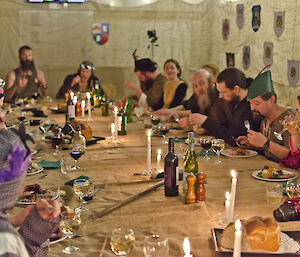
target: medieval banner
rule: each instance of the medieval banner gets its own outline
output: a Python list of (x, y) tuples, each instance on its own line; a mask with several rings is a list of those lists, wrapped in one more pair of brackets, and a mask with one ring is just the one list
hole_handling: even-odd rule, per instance
[(257, 32), (260, 27), (261, 23), (261, 6), (259, 5), (257, 5), (252, 7), (252, 27), (255, 32)]
[(235, 58), (234, 53), (228, 52), (226, 52), (226, 58), (227, 68), (231, 67), (235, 67)]
[(96, 23), (98, 24), (93, 24), (92, 32), (94, 41), (98, 44), (101, 45), (103, 45), (108, 41), (109, 37), (109, 24), (107, 23)]
[(299, 80), (299, 59), (298, 61), (294, 60), (288, 60), (288, 72), (287, 76), (289, 84), (292, 87), (296, 86)]
[(264, 64), (265, 66), (270, 65), (272, 65), (273, 61), (273, 43), (271, 42), (264, 42), (264, 51), (263, 58)]
[(223, 40), (227, 40), (229, 38), (230, 28), (230, 20), (228, 19), (223, 19), (222, 22), (222, 32)]
[(243, 49), (243, 67), (245, 70), (249, 70), (248, 69), (250, 66), (250, 46), (244, 46)]
[(285, 24), (285, 12), (274, 12), (274, 31), (276, 36), (279, 37), (281, 36), (284, 30)]
[(239, 29), (241, 29), (243, 27), (244, 23), (244, 4), (237, 4), (236, 9), (236, 22)]

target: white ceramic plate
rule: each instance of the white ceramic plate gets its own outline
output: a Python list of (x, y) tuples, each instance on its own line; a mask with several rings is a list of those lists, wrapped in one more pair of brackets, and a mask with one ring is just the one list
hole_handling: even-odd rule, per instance
[(40, 173), (41, 172), (45, 169), (44, 168), (39, 166), (39, 167), (37, 170), (35, 167), (34, 171), (30, 171), (29, 173), (28, 169), (26, 175), (28, 176)]
[(293, 175), (293, 177), (289, 178), (263, 178), (257, 175), (263, 170), (257, 170), (259, 171), (254, 171), (252, 174), (253, 177), (259, 180), (267, 181), (272, 182), (283, 182), (295, 179), (296, 177), (297, 179), (297, 175), (294, 173), (286, 170), (282, 170), (284, 175)]
[[(23, 202), (22, 199), (19, 199), (17, 202), (17, 204), (22, 205), (32, 205), (36, 203), (37, 202)], [(59, 195), (57, 191), (52, 191), (50, 192), (51, 196), (51, 200), (53, 200), (57, 199)]]
[(252, 150), (248, 150), (247, 148), (246, 153), (245, 155), (240, 155), (236, 154), (234, 149), (226, 149), (221, 152), (221, 154), (228, 157), (239, 158), (244, 158), (253, 157), (259, 154), (256, 151)]

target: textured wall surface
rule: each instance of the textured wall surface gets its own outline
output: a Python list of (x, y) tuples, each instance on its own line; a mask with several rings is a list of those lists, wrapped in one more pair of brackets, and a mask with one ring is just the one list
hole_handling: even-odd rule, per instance
[[(189, 4), (179, 0), (159, 0), (154, 3), (143, 7), (115, 8), (100, 4), (95, 0), (91, 0), (84, 4), (70, 4), (66, 7), (58, 4), (30, 4), (23, 0), (0, 0), (0, 13), (1, 17), (0, 30), (1, 43), (0, 48), (0, 77), (6, 77), (7, 71), (18, 66), (18, 48), (24, 44), (30, 45), (34, 51), (34, 59), (38, 67), (45, 72), (51, 95), (54, 97), (66, 74), (75, 72), (80, 62), (84, 60), (90, 60), (96, 65), (96, 74), (106, 86), (115, 88), (111, 96), (117, 96), (129, 93), (123, 87), (124, 80), (136, 80), (133, 71), (133, 60), (131, 54), (137, 47), (139, 57), (151, 57), (152, 53), (148, 46), (150, 42), (147, 36), (147, 31), (155, 29), (158, 37), (157, 45), (154, 50), (154, 59), (158, 62), (161, 72), (164, 61), (169, 58), (176, 58), (182, 66), (184, 79), (190, 82), (192, 74), (204, 64), (210, 62), (218, 64), (222, 70), (226, 65), (225, 52), (234, 52), (236, 67), (241, 69), (249, 76), (255, 77), (258, 72), (264, 67), (263, 60), (263, 45), (265, 41), (273, 42), (274, 46), (273, 64), (271, 68), (276, 89), (281, 103), (292, 105), (296, 94), (300, 93), (299, 86), (292, 88), (288, 85), (287, 76), (287, 59), (300, 59), (300, 47), (298, 37), (299, 19), (296, 14), (300, 11), (300, 4), (295, 0), (269, 0), (256, 2), (251, 0), (246, 1), (228, 2), (221, 0), (206, 0), (199, 4)], [(110, 29), (109, 41), (101, 47), (92, 40), (92, 24), (102, 22), (109, 23)], [(285, 29), (281, 37), (277, 38), (273, 31), (274, 11), (285, 11), (286, 21)], [(252, 16), (251, 7), (256, 4), (261, 4), (262, 9), (261, 13), (262, 19), (260, 29), (255, 33), (251, 27)], [(236, 26), (236, 6), (239, 2), (245, 4), (245, 23), (241, 30)], [(247, 71), (243, 70), (242, 61), (242, 48), (248, 44), (251, 48), (251, 66)], [(230, 19), (230, 34), (228, 40), (224, 41), (222, 37), (222, 21), (226, 18)]]

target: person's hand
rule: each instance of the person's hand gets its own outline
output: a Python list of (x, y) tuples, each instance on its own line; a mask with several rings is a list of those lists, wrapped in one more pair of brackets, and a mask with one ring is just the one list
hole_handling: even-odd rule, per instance
[(29, 205), (18, 214), (14, 216), (9, 219), (10, 223), (15, 227), (18, 227), (22, 225), (25, 219), (30, 213), (34, 207), (34, 205)]
[(250, 144), (256, 147), (262, 148), (267, 141), (267, 139), (262, 133), (251, 130), (248, 130), (247, 138), (248, 138)]
[(55, 218), (60, 215), (61, 211), (57, 201), (53, 200), (40, 199), (36, 204), (36, 208), (39, 214), (43, 219), (50, 220), (53, 218)]
[(71, 87), (74, 87), (74, 85), (80, 82), (80, 76), (78, 75), (76, 76), (72, 79)]
[(199, 135), (203, 135), (205, 133), (205, 129), (197, 125), (196, 125), (192, 127), (194, 128), (193, 129), (195, 133)]
[(124, 84), (125, 87), (129, 89), (133, 89), (134, 90), (137, 86), (134, 82), (130, 81), (125, 81)]
[(202, 125), (205, 121), (207, 118), (207, 116), (197, 113), (193, 113), (189, 115), (189, 122), (190, 122), (192, 126), (199, 125), (197, 126), (202, 126)]
[(35, 82), (42, 86), (42, 87), (46, 87), (46, 82), (44, 78), (40, 75), (37, 75), (36, 79), (35, 77)]
[(179, 122), (178, 122), (180, 126), (180, 127), (184, 128), (188, 128), (189, 126), (189, 121), (188, 117), (183, 117), (181, 118), (180, 118)]
[(168, 109), (160, 109), (156, 111), (153, 113), (156, 115), (167, 115), (172, 114), (172, 110)]
[(235, 140), (235, 141), (239, 148), (248, 149), (251, 147), (250, 143), (247, 137), (245, 136), (240, 136), (236, 139)]
[(25, 87), (27, 85), (28, 81), (28, 80), (27, 76), (23, 75), (21, 75), (17, 82), (18, 87)]
[(279, 121), (279, 123), (286, 127), (290, 134), (293, 135), (297, 134), (299, 133), (299, 129), (298, 120), (293, 114), (294, 113), (289, 112), (288, 111), (289, 115), (284, 117), (284, 119)]

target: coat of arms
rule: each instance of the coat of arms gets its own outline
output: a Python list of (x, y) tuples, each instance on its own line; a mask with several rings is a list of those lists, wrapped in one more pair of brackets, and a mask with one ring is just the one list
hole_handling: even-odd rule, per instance
[(230, 20), (228, 19), (223, 19), (222, 24), (222, 32), (223, 40), (227, 40), (229, 38), (230, 26)]
[(298, 83), (299, 79), (299, 59), (298, 61), (294, 60), (288, 60), (288, 74), (287, 74), (289, 85), (293, 87)]
[(273, 61), (273, 43), (271, 42), (264, 42), (264, 51), (263, 58), (264, 64), (265, 66), (270, 65), (272, 65)]
[(274, 31), (276, 36), (279, 37), (280, 37), (284, 30), (285, 24), (285, 12), (275, 12), (274, 15)]
[(246, 71), (250, 66), (250, 46), (244, 46), (243, 49), (243, 67)]
[(244, 23), (244, 4), (237, 4), (236, 9), (236, 22), (239, 29), (241, 29), (243, 27)]
[(92, 32), (94, 40), (97, 44), (102, 45), (103, 45), (108, 41), (109, 37), (109, 24), (107, 23), (96, 23), (98, 24), (93, 24)]
[(226, 56), (227, 68), (231, 67), (235, 67), (235, 58), (234, 53), (228, 52), (226, 52)]
[(255, 32), (257, 32), (260, 27), (261, 23), (261, 6), (259, 5), (257, 5), (252, 7), (252, 27)]

